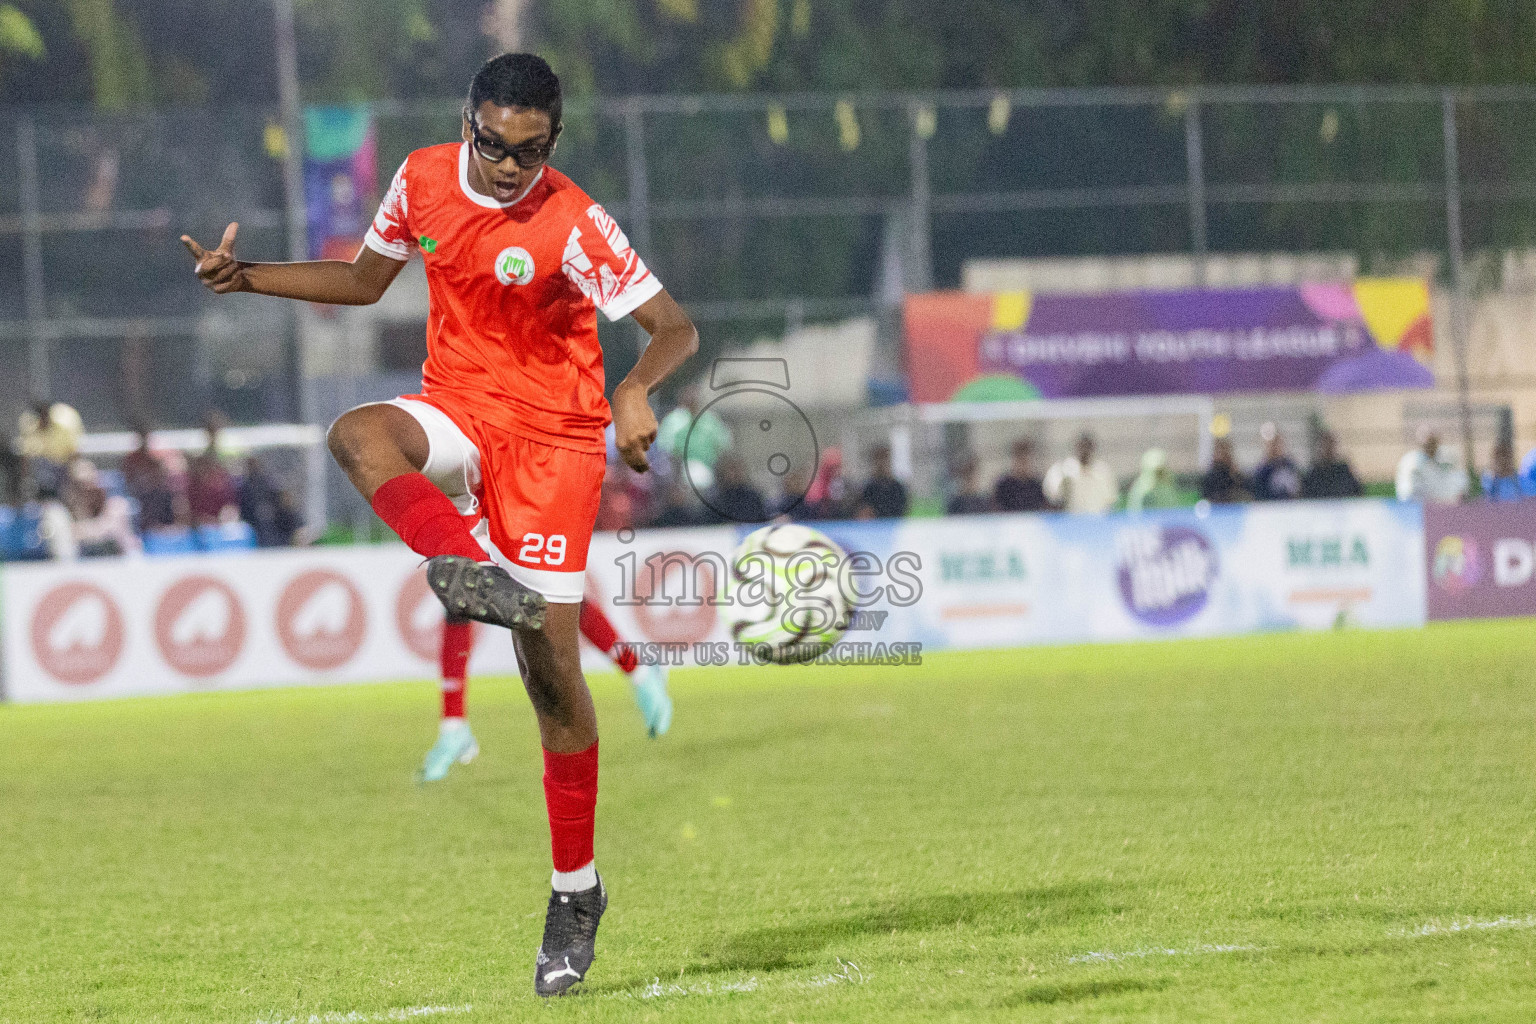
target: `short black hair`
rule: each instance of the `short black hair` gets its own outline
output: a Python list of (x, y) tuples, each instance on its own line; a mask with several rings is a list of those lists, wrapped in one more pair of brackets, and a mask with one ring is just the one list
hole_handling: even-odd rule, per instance
[(470, 85), (465, 111), (465, 120), (471, 120), (482, 104), (488, 102), (501, 107), (514, 107), (538, 110), (547, 113), (551, 121), (552, 138), (561, 131), (562, 98), (560, 81), (548, 63), (540, 56), (530, 53), (505, 53), (489, 60), (477, 71)]

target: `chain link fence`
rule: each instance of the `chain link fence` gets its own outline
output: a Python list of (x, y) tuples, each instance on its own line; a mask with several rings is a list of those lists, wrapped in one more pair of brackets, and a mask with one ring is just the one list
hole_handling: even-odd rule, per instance
[[(1433, 254), (1443, 279), (1454, 284), (1459, 266), (1496, 266), (1457, 256), (1531, 247), (1536, 229), (1536, 89), (1280, 89), (1015, 91), (931, 94), (639, 97), (571, 103), (555, 163), (615, 213), (647, 260), (700, 323), (711, 351), (805, 322), (895, 309), (902, 291), (957, 286), (966, 260), (1150, 254), (1248, 252), (1352, 252), (1367, 273), (1410, 255)], [(9, 423), (29, 394), (47, 394), (78, 406), (93, 430), (124, 426), (139, 415), (164, 426), (192, 424), (211, 406), (245, 422), (298, 417), (301, 381), (293, 314), (283, 304), (244, 295), (216, 301), (198, 286), (177, 237), (184, 231), (212, 242), (229, 219), (241, 221), (240, 252), (249, 259), (282, 259), (288, 251), (278, 112), (256, 107), (158, 110), (112, 115), (70, 107), (12, 108), (0, 111), (0, 360), (0, 413)], [(376, 105), (380, 189), (410, 149), (458, 137), (459, 101)], [(634, 334), (605, 326), (614, 380), (635, 356)]]

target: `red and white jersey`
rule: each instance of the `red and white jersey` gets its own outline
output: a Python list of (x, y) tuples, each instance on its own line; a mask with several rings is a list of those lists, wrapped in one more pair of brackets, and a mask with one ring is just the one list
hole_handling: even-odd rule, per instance
[(412, 152), (397, 173), (364, 241), (373, 250), (403, 262), (419, 251), (424, 261), (429, 285), (428, 354), (423, 369), (423, 394), (462, 415), (471, 415), (532, 440), (581, 451), (605, 451), (603, 428), (610, 422), (595, 311), (618, 321), (662, 290), (612, 218), (566, 176), (546, 166), (521, 198), (507, 205), (473, 191), (468, 181), (469, 145), (443, 144)]

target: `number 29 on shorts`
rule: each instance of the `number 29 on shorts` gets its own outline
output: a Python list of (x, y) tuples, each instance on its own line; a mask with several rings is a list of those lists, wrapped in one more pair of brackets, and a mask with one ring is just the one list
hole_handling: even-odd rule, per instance
[(566, 536), (562, 534), (552, 534), (547, 536), (538, 532), (524, 533), (518, 555), (518, 561), (535, 563), (542, 562), (549, 565), (561, 565), (565, 560), (567, 544)]

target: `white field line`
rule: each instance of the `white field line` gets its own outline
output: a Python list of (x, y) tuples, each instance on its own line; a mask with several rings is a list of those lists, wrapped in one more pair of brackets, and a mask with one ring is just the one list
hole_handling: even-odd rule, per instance
[[(640, 999), (670, 998), (752, 992), (769, 986), (754, 976), (739, 982), (699, 982), (686, 985), (677, 982), (665, 983), (656, 978), (638, 993)], [(838, 972), (813, 976), (806, 979), (787, 979), (779, 987), (795, 989), (821, 988), (841, 984), (863, 984), (866, 979), (861, 969), (853, 962), (835, 958)], [(609, 998), (635, 998), (637, 993), (631, 992), (610, 993)]]
[[(1268, 948), (1254, 945), (1217, 945), (1205, 944), (1183, 949), (1151, 947), (1119, 952), (1103, 951), (1088, 952), (1068, 957), (1067, 963), (1103, 963), (1154, 957), (1183, 957), (1240, 952), (1253, 952)], [(1536, 928), (1536, 915), (1521, 917), (1503, 916), (1493, 919), (1454, 919), (1448, 923), (1432, 922), (1411, 929), (1401, 928), (1388, 932), (1390, 936), (1396, 938), (1415, 938), (1490, 930)]]
[(1219, 945), (1204, 944), (1183, 949), (1167, 948), (1140, 948), (1123, 952), (1096, 951), (1079, 954), (1069, 957), (1067, 963), (1101, 963), (1153, 957), (1184, 957), (1243, 952), (1259, 951), (1265, 947), (1250, 945)]
[(1413, 938), (1473, 931), (1480, 931), (1502, 929), (1525, 929), (1536, 928), (1536, 916), (1516, 917), (1502, 916), (1491, 920), (1479, 920), (1473, 919), (1453, 920), (1449, 923), (1430, 922), (1413, 929), (1399, 929), (1390, 933), (1394, 937), (1404, 937)]
[(312, 1014), (306, 1017), (270, 1018), (260, 1018), (253, 1024), (382, 1024), (386, 1022), (402, 1022), (430, 1016), (464, 1014), (472, 1011), (472, 1004), (457, 1006), (423, 1006), (393, 1009), (386, 1011), (367, 1013), (356, 1011), (344, 1012), (332, 1011), (320, 1014)]

